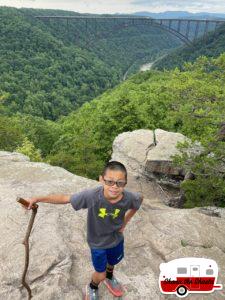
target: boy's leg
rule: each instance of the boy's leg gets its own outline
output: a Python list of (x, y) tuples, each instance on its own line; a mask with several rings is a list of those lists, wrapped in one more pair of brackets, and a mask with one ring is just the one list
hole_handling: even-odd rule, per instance
[(92, 262), (95, 269), (95, 272), (92, 274), (91, 281), (86, 287), (86, 295), (85, 300), (98, 300), (98, 289), (99, 283), (105, 279), (106, 275), (106, 267), (107, 263), (106, 250), (102, 249), (91, 249), (91, 252)]
[(100, 282), (105, 279), (106, 273), (107, 272), (96, 272), (96, 271), (92, 274), (91, 281), (86, 287), (86, 293), (85, 300), (98, 300), (98, 287)]
[(100, 282), (104, 280), (106, 277), (106, 272), (96, 272), (96, 271), (92, 274), (92, 278), (91, 278), (94, 285), (97, 286), (98, 286)]
[(121, 261), (124, 256), (124, 254), (123, 241), (122, 241), (115, 247), (108, 249), (107, 250), (107, 263), (106, 274), (106, 278), (104, 282), (107, 287), (112, 294), (117, 297), (121, 297), (122, 296), (124, 291), (122, 286), (118, 281), (113, 274), (114, 266), (115, 265)]
[(110, 263), (107, 263), (106, 272), (106, 278), (111, 279), (112, 279), (113, 275), (114, 266), (109, 264)]
[(104, 283), (110, 292), (111, 293), (115, 296), (117, 297), (121, 297), (123, 295), (124, 291), (123, 287), (122, 286), (118, 281), (113, 274), (109, 274), (113, 277), (110, 279), (107, 277), (106, 278), (104, 281)]

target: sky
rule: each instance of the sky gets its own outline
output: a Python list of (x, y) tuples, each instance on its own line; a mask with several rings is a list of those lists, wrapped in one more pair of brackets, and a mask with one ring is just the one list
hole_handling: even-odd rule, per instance
[(24, 7), (58, 9), (69, 10), (84, 13), (131, 13), (139, 11), (159, 12), (170, 11), (177, 11), (202, 12), (209, 12), (225, 13), (225, 0), (104, 0), (106, 1), (100, 0), (0, 0), (0, 6), (11, 6), (19, 8)]

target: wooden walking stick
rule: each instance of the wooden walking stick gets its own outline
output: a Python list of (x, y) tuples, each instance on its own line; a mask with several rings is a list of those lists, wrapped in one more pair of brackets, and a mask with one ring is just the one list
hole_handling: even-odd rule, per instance
[[(38, 206), (37, 204), (33, 204), (32, 209), (32, 214), (30, 218), (26, 233), (23, 243), (25, 247), (25, 259), (24, 270), (22, 276), (22, 285), (27, 289), (28, 295), (28, 299), (30, 300), (32, 297), (32, 292), (30, 287), (26, 281), (26, 276), (29, 264), (29, 239), (30, 235), (33, 225), (35, 217), (37, 212)], [(22, 198), (17, 198), (17, 201), (25, 207), (28, 208), (29, 204), (29, 202)]]

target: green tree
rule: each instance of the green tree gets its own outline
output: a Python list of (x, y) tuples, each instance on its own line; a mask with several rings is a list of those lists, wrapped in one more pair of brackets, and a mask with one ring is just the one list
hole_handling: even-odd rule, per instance
[(23, 138), (24, 140), (24, 135), (21, 129), (16, 126), (12, 119), (6, 116), (0, 116), (0, 150), (9, 151), (13, 151), (17, 146), (21, 145)]
[(25, 137), (21, 146), (16, 148), (16, 150), (15, 151), (23, 154), (29, 157), (31, 161), (40, 162), (42, 161), (41, 153), (39, 149), (36, 149), (33, 143), (29, 141), (27, 137)]

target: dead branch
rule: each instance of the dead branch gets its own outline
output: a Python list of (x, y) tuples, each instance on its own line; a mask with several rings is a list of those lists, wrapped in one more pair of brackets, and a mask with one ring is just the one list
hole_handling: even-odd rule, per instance
[[(32, 297), (32, 292), (30, 287), (26, 281), (26, 276), (29, 264), (29, 239), (32, 228), (34, 223), (35, 217), (37, 213), (38, 205), (36, 204), (35, 203), (32, 207), (32, 214), (30, 218), (26, 233), (23, 243), (25, 247), (25, 259), (24, 270), (22, 276), (22, 284), (26, 289), (28, 293), (28, 299), (30, 300)], [(28, 207), (29, 204), (25, 199), (19, 198), (16, 200), (21, 204), (26, 207)]]

